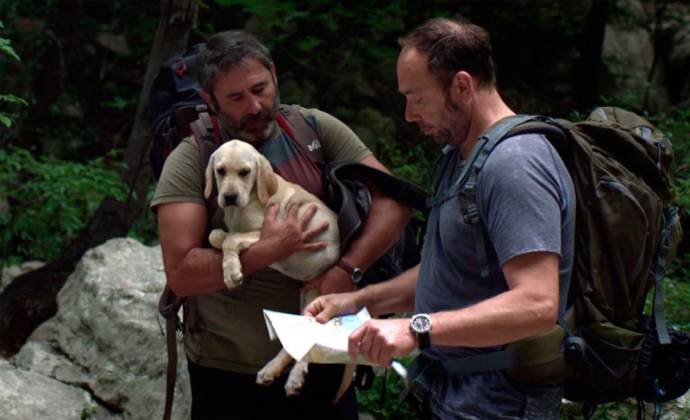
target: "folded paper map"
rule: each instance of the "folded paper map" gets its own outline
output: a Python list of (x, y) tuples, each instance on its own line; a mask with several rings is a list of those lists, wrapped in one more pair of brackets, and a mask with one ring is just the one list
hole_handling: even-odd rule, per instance
[[(352, 331), (371, 318), (365, 307), (356, 314), (337, 316), (326, 323), (321, 324), (311, 317), (264, 310), (264, 316), (271, 340), (279, 339), (284, 349), (296, 360), (305, 360), (311, 363), (354, 363), (347, 352), (348, 346), (348, 337)], [(373, 364), (359, 355), (356, 361), (357, 364)]]

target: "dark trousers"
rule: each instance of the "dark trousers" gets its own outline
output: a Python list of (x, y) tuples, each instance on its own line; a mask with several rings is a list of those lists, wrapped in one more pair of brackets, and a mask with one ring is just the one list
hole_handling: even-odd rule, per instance
[(311, 364), (301, 394), (296, 397), (287, 397), (284, 389), (287, 373), (271, 385), (266, 387), (255, 384), (255, 375), (244, 374), (200, 366), (188, 360), (192, 394), (192, 420), (261, 420), (278, 419), (282, 420), (293, 419), (318, 420), (356, 420), (358, 416), (356, 396), (352, 385), (336, 404), (331, 403), (341, 380), (343, 369), (342, 365), (325, 365)]

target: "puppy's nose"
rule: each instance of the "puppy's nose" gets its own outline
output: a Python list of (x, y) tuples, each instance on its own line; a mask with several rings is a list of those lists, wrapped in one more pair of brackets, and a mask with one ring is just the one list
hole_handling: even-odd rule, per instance
[(235, 205), (237, 200), (237, 194), (224, 194), (224, 198), (225, 204), (226, 206)]

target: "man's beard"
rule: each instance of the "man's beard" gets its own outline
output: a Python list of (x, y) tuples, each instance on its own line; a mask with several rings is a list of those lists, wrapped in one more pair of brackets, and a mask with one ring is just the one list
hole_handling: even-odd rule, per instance
[(462, 110), (460, 106), (452, 101), (449, 97), (446, 97), (445, 106), (443, 113), (442, 121), (446, 124), (444, 127), (439, 128), (433, 136), (435, 142), (439, 144), (449, 145), (459, 145), (463, 143), (469, 131), (469, 124), (468, 113)]
[[(268, 136), (271, 132), (277, 115), (280, 98), (278, 90), (276, 88), (276, 94), (271, 108), (262, 108), (257, 114), (245, 116), (241, 120), (237, 121), (224, 112), (216, 105), (216, 111), (218, 119), (222, 127), (231, 138), (237, 138), (252, 143), (260, 143), (266, 140)], [(264, 127), (261, 133), (247, 129), (249, 124), (253, 124), (264, 122)]]

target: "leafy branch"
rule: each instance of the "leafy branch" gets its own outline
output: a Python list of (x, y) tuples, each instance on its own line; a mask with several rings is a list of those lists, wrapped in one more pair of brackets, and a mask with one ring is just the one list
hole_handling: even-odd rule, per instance
[[(17, 61), (21, 61), (20, 58), (11, 45), (11, 41), (6, 38), (0, 37), (0, 53), (1, 53)], [(21, 98), (11, 94), (0, 94), (0, 103), (4, 103), (23, 106), (27, 106), (27, 102)], [(0, 124), (5, 125), (8, 129), (13, 124), (17, 117), (16, 114), (3, 111), (0, 111)], [(2, 21), (0, 21), (0, 29), (4, 28)]]

